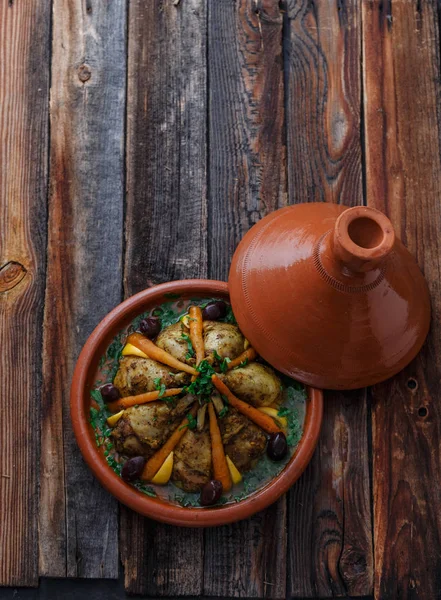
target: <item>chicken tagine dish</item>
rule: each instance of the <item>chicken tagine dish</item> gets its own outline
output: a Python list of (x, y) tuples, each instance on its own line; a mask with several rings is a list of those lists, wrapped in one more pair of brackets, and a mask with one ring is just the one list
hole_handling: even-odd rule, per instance
[(264, 486), (282, 470), (292, 456), (301, 438), (307, 396), (304, 386), (278, 373), (258, 356), (238, 327), (229, 303), (220, 299), (183, 299), (174, 296), (153, 310), (139, 316), (112, 341), (98, 367), (91, 396), (90, 421), (95, 433), (96, 442), (110, 467), (125, 481), (144, 493), (186, 507), (202, 507), (238, 502)]

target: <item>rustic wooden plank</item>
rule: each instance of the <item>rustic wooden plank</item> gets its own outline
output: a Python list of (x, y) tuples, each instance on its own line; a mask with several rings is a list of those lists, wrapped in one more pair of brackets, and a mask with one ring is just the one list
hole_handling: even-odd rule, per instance
[[(314, 3), (290, 0), (287, 5), (286, 41), (288, 189), (290, 202), (315, 201), (330, 201), (350, 205), (363, 203), (360, 126), (360, 54), (361, 26), (357, 0)], [(290, 493), (289, 510), (289, 538), (288, 586), (291, 596), (298, 597), (358, 596), (371, 594), (373, 569), (367, 427), (368, 411), (365, 391), (347, 393), (326, 393), (324, 423), (318, 449), (307, 471)]]
[(47, 164), (49, 97), (50, 36), (50, 6), (44, 3), (26, 6), (22, 3), (2, 2), (0, 8), (0, 78), (2, 83), (0, 89), (0, 324), (2, 344), (0, 356), (0, 370), (2, 374), (0, 432), (1, 447), (0, 462), (0, 585), (38, 585), (38, 545), (39, 423), (42, 330), (46, 249)]
[(371, 518), (369, 484), (367, 424), (368, 415), (365, 392), (356, 391), (341, 393), (327, 393), (322, 433), (316, 453), (309, 467), (297, 485), (291, 490), (289, 508), (289, 566), (291, 595), (295, 597), (363, 596), (371, 592), (373, 573), (371, 539)]
[(125, 1), (117, 0), (106, 3), (53, 0), (53, 54), (52, 61), (49, 237), (44, 339), (44, 364), (41, 509), (40, 516), (40, 569), (44, 575), (113, 578), (118, 576), (118, 542), (117, 503), (97, 482), (83, 462), (74, 438), (69, 418), (69, 390), (74, 363), (83, 344), (101, 318), (120, 301), (122, 288), (124, 129), (125, 94)]
[(441, 143), (439, 135), (440, 113), (439, 99), (441, 95), (438, 14), (436, 2), (403, 1), (395, 0), (391, 3), (363, 2), (363, 35), (366, 147), (366, 176), (368, 204), (388, 212), (398, 234), (418, 261), (425, 274), (431, 293), (433, 316), (430, 335), (420, 355), (402, 372), (390, 381), (373, 388), (373, 416), (375, 575), (375, 597), (380, 598), (441, 598), (441, 513), (440, 423), (439, 384), (441, 376), (441, 245), (440, 241), (441, 221), (440, 203), (441, 189)]
[[(282, 34), (283, 21), (278, 2), (274, 0), (259, 2), (247, 0), (217, 0), (209, 4), (208, 35), (209, 103), (209, 133), (210, 147), (209, 170), (209, 201), (210, 277), (226, 280), (233, 251), (245, 232), (264, 215), (286, 203), (286, 168), (284, 137)], [(286, 583), (286, 501), (283, 497), (277, 504), (248, 520), (232, 525), (206, 531), (204, 563), (204, 594), (217, 596), (285, 598)]]
[[(202, 0), (187, 0), (179, 3), (156, 1), (147, 7), (144, 1), (131, 2), (129, 26), (127, 179), (128, 195), (126, 226), (127, 242), (125, 265), (125, 294), (131, 295), (153, 284), (180, 278), (207, 277), (206, 201), (206, 3)], [(202, 589), (203, 531), (194, 529), (181, 529), (152, 522), (122, 507), (120, 525), (121, 558), (125, 569), (125, 585), (128, 592), (158, 596), (199, 595)]]
[(287, 128), (289, 199), (291, 203), (310, 201), (329, 201), (352, 205), (363, 203), (361, 168), (360, 119), (360, 23), (358, 11), (358, 0), (319, 2), (310, 2), (306, 0), (287, 0), (287, 61), (285, 68), (287, 79)]

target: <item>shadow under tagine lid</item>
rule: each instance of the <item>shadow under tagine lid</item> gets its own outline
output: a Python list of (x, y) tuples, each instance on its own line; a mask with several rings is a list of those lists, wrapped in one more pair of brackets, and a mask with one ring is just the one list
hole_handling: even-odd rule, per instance
[(395, 235), (391, 222), (384, 214), (372, 208), (360, 207), (349, 208), (329, 203), (311, 203), (290, 206), (272, 213), (253, 226), (240, 243), (233, 258), (229, 276), (229, 286), (233, 309), (241, 330), (259, 354), (281, 372), (317, 388), (351, 389), (372, 385), (393, 376), (410, 362), (419, 351), (428, 332), (430, 320), (430, 300), (426, 282), (414, 259)]

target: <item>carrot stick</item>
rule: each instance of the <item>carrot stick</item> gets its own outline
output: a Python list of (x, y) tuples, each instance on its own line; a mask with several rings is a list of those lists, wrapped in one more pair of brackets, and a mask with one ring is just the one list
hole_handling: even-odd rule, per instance
[(250, 347), (246, 350), (235, 359), (230, 361), (228, 364), (228, 370), (230, 370), (238, 366), (245, 361), (250, 362), (256, 358), (257, 354), (254, 348)]
[[(188, 420), (186, 416), (165, 443), (146, 463), (141, 478), (144, 480), (150, 481), (156, 474), (168, 456), (174, 449), (187, 430)], [(196, 403), (189, 412), (195, 417), (199, 405)]]
[(216, 375), (212, 375), (212, 379), (213, 383), (220, 393), (226, 397), (229, 403), (241, 413), (246, 416), (257, 425), (269, 433), (276, 433), (284, 431), (279, 427), (278, 427), (273, 419), (269, 416), (236, 397), (220, 379)]
[(232, 486), (231, 476), (226, 459), (220, 431), (214, 409), (213, 404), (209, 402), (208, 406), (210, 434), (211, 440), (212, 456), (213, 472), (214, 478), (222, 483), (223, 491), (228, 492)]
[(190, 318), (189, 321), (190, 337), (192, 344), (194, 350), (196, 354), (196, 366), (205, 358), (205, 353), (203, 337), (203, 327), (202, 312), (199, 306), (191, 306), (189, 309), (189, 314)]
[(138, 333), (133, 333), (128, 337), (127, 342), (132, 344), (137, 348), (143, 351), (150, 358), (171, 367), (181, 371), (184, 371), (193, 375), (197, 375), (198, 373), (193, 367), (181, 362), (168, 353), (157, 346), (149, 339)]
[(143, 404), (167, 397), (171, 397), (180, 394), (183, 390), (183, 388), (170, 388), (165, 391), (159, 399), (160, 390), (157, 390), (137, 395), (124, 397), (107, 405), (110, 411), (113, 412), (133, 406)]

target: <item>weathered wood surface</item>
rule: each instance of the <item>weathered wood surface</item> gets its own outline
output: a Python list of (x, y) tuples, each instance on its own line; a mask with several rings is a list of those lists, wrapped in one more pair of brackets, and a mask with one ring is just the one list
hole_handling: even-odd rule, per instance
[[(277, 0), (258, 2), (246, 0), (217, 0), (209, 3), (208, 28), (209, 118), (209, 250), (210, 254), (209, 273), (210, 278), (226, 279), (232, 255), (237, 244), (246, 231), (265, 214), (286, 204), (286, 167), (284, 138), (282, 16)], [(232, 525), (205, 531), (204, 594), (216, 596), (284, 598), (286, 590), (286, 499), (282, 498), (277, 504), (248, 520)]]
[(2, 2), (0, 6), (0, 258), (0, 323), (1, 339), (0, 370), (2, 381), (0, 392), (0, 585), (21, 585), (34, 586), (38, 584), (38, 533), (39, 409), (41, 390), (41, 357), (46, 241), (48, 112), (50, 58), (50, 5), (44, 3), (27, 6), (23, 3)]
[[(285, 53), (285, 68), (287, 87), (286, 101), (288, 189), (289, 202), (328, 201), (351, 205), (363, 203), (362, 170), (360, 60), (361, 24), (358, 1), (310, 3), (306, 0), (292, 0), (287, 3)], [(294, 597), (360, 596), (372, 593), (373, 569), (368, 448), (368, 416), (366, 392), (359, 391), (348, 394), (326, 393), (324, 423), (317, 451), (305, 474), (290, 492), (288, 545), (289, 551), (288, 571), (289, 593)]]
[[(127, 203), (126, 234), (127, 240), (124, 275), (125, 293), (131, 295), (151, 285), (174, 279), (207, 276), (206, 135), (206, 4), (204, 0), (187, 0), (177, 5), (156, 0), (150, 4), (138, 0), (130, 4), (128, 64), (127, 148)], [(122, 507), (120, 523), (120, 552), (125, 571), (125, 587), (129, 593), (172, 596), (201, 594), (203, 581), (203, 531), (173, 527), (152, 522)]]
[(98, 483), (82, 460), (72, 430), (69, 413), (69, 390), (75, 361), (84, 342), (103, 316), (121, 300), (122, 284), (125, 80), (126, 76), (125, 45), (125, 1), (117, 0), (108, 3), (53, 0), (53, 45), (52, 64), (49, 228), (43, 360), (44, 372), (42, 415), (40, 542), (40, 570), (43, 575), (77, 577), (118, 577), (118, 538), (117, 503)]
[[(402, 374), (370, 391), (327, 394), (323, 432), (315, 458), (288, 498), (242, 523), (207, 531), (180, 529), (155, 523), (121, 507), (119, 542), (127, 592), (155, 597), (317, 597), (374, 595), (378, 598), (441, 598), (441, 486), (439, 409), (441, 293), (440, 69), (439, 6), (434, 0), (282, 0), (138, 0), (109, 2), (54, 0), (51, 31), (51, 5), (8, 0), (0, 4), (1, 87), (0, 92), (0, 327), (2, 334), (0, 445), (0, 585), (37, 585), (39, 576), (117, 577), (118, 571), (117, 503), (99, 487), (81, 460), (69, 423), (68, 398), (71, 373), (80, 348), (98, 320), (123, 297), (165, 280), (190, 277), (226, 278), (233, 249), (247, 229), (268, 212), (288, 203), (319, 200), (350, 204), (365, 203), (386, 211), (428, 278), (434, 311), (431, 335), (420, 356)], [(77, 594), (92, 593), (93, 581), (83, 581)], [(50, 596), (47, 580), (34, 597)], [(48, 174), (50, 178), (48, 215), (46, 210)]]
[(395, 0), (391, 3), (363, 2), (363, 35), (366, 142), (366, 179), (368, 204), (388, 213), (399, 235), (424, 271), (431, 292), (433, 314), (431, 333), (421, 353), (412, 364), (390, 381), (373, 389), (373, 454), (375, 562), (375, 598), (441, 598), (441, 473), (440, 450), (441, 446), (439, 388), (441, 376), (441, 291), (440, 282), (441, 260), (441, 170), (439, 126), (441, 93), (438, 12), (436, 3)]

